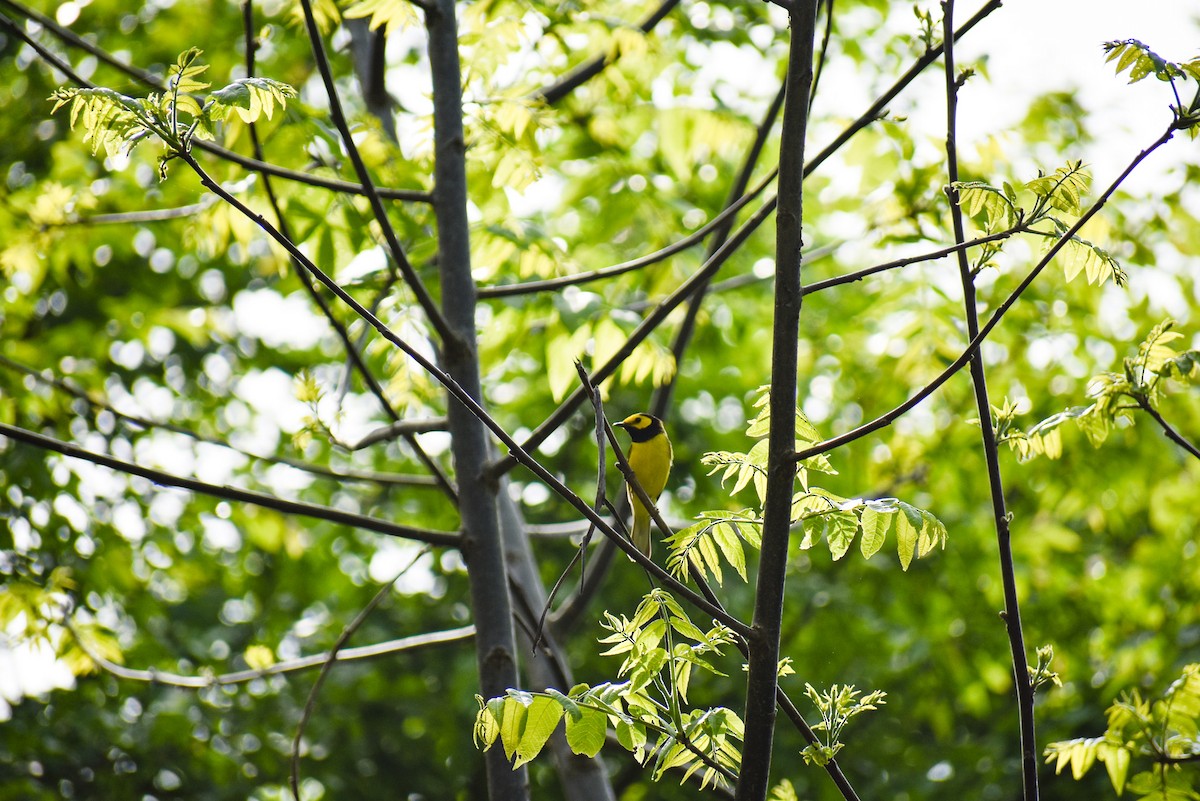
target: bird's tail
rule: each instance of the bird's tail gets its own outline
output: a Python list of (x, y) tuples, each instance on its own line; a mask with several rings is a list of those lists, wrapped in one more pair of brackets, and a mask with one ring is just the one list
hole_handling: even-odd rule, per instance
[(633, 511), (633, 523), (631, 537), (633, 543), (645, 556), (650, 557), (652, 548), (651, 537), (651, 521), (648, 511), (641, 507), (641, 503), (635, 503)]

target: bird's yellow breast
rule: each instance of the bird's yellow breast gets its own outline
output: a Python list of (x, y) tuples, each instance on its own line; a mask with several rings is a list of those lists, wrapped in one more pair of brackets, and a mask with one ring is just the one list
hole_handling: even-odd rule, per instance
[(662, 492), (665, 487), (670, 470), (673, 456), (669, 440), (663, 432), (644, 442), (633, 442), (630, 449), (628, 460), (633, 471), (645, 491), (652, 499), (656, 499)]

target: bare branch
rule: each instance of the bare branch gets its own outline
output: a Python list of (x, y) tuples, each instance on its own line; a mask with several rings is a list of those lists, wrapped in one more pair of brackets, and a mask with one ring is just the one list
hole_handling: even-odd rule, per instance
[(64, 624), (84, 652), (99, 668), (120, 679), (173, 687), (198, 690), (211, 687), (241, 684), (274, 676), (321, 668), (329, 662), (332, 654), (337, 662), (348, 662), (383, 657), (449, 643), (464, 642), (474, 636), (474, 626), (411, 636), (366, 646), (340, 649), (336, 654), (329, 652), (280, 662), (265, 668), (210, 675), (186, 675), (153, 669), (133, 669), (113, 662), (91, 648), (70, 622), (65, 619)]
[(105, 455), (92, 452), (66, 442), (11, 425), (0, 423), (0, 435), (22, 443), (107, 467), (127, 474), (139, 476), (161, 486), (177, 487), (210, 496), (271, 509), (285, 513), (320, 519), (353, 527), (443, 547), (458, 547), (462, 538), (456, 533), (415, 528), (341, 510), (307, 503), (287, 500), (266, 494), (227, 486), (220, 486), (144, 467)]
[[(1023, 798), (1027, 801), (1038, 799), (1038, 755), (1035, 733), (1034, 689), (1030, 676), (1022, 628), (1009, 521), (1004, 492), (995, 430), (992, 421), (985, 366), (977, 350), (969, 362), (978, 415), (997, 540), (1005, 606), (1004, 620), (1009, 640), (1016, 690), (1022, 760)], [(957, 123), (957, 97), (960, 84), (956, 75), (953, 45), (953, 0), (942, 0), (944, 54), (943, 59), (947, 108), (947, 131), (946, 144), (949, 205), (955, 245), (961, 245), (965, 240), (963, 215), (956, 186), (959, 180), (956, 137)], [(979, 334), (978, 312), (974, 277), (964, 248), (956, 252), (962, 288), (967, 332), (972, 339)]]
[(1139, 395), (1135, 397), (1139, 407), (1148, 413), (1163, 430), (1167, 437), (1173, 441), (1195, 458), (1200, 459), (1200, 449), (1186, 438), (1165, 419), (1150, 403), (1146, 397)]
[(714, 218), (691, 234), (676, 242), (652, 253), (608, 267), (558, 278), (505, 285), (498, 285), (478, 288), (478, 298), (508, 297), (556, 290), (569, 286), (578, 285), (619, 275), (656, 264), (699, 243), (715, 230), (729, 227), (737, 213), (762, 193), (775, 177), (774, 170), (751, 191), (732, 202)]
[(394, 229), (351, 134), (341, 103), (325, 51), (324, 44), (312, 10), (311, 0), (301, 0), (310, 41), (317, 68), (324, 84), (330, 107), (330, 115), (342, 138), (343, 145), (353, 164), (359, 180), (364, 188), (375, 218), (380, 227), (393, 263), (400, 271), (433, 328), (444, 341), (452, 339), (454, 335), (444, 316), (411, 265), (397, 237)]

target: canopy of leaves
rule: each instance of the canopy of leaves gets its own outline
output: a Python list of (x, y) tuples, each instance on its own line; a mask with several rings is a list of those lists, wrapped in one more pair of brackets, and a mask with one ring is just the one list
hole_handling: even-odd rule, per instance
[[(296, 242), (302, 252), (408, 342), (428, 343), (434, 332), (393, 262), (330, 114), (294, 4), (253, 4), (254, 74), (247, 73), (244, 20), (236, 3), (67, 3), (39, 10), (0, 0), (0, 420), (130, 464), (422, 530), (455, 534), (461, 522), (437, 475), (455, 476), (442, 427), (448, 401), (429, 375), (330, 299), (343, 338), (315, 303), (288, 254), (175, 160), (163, 179), (164, 153), (186, 147), (215, 183)], [(738, 761), (743, 657), (698, 612), (639, 620), (646, 578), (621, 556), (576, 624), (556, 631), (577, 684), (478, 701), (466, 562), (460, 553), (318, 518), (176, 488), (0, 436), (0, 659), (67, 666), (67, 686), (0, 701), (0, 798), (284, 799), (294, 738), (317, 672), (270, 670), (327, 651), (382, 586), (401, 576), (345, 646), (396, 645), (332, 667), (299, 744), (302, 798), (483, 798), (485, 777), (473, 736), (528, 764), (535, 798), (564, 797), (550, 760), (533, 758), (557, 725), (577, 753), (596, 754), (610, 730), (623, 747), (602, 750), (623, 797), (692, 798)], [(588, 283), (570, 280), (668, 248), (717, 218), (776, 91), (787, 49), (787, 15), (769, 2), (681, 3), (647, 34), (644, 2), (565, 4), (496, 0), (459, 4), (473, 273), (478, 283), (482, 400), (506, 431), (529, 434), (576, 388), (575, 358), (593, 370), (629, 351), (602, 387), (610, 418), (649, 407), (653, 388), (674, 381), (668, 421), (676, 467), (660, 506), (675, 523), (676, 574), (751, 578), (757, 565), (758, 399), (770, 375), (772, 224), (750, 234), (709, 284), (687, 349), (673, 355), (686, 303), (634, 347), (625, 340), (702, 266), (707, 242)], [(1148, 191), (1119, 190), (1012, 307), (981, 349), (997, 410), (989, 422), (1016, 451), (1002, 459), (1027, 643), (1053, 643), (1060, 686), (1039, 696), (1039, 737), (1064, 743), (1106, 730), (1105, 709), (1119, 693), (1196, 661), (1200, 613), (1200, 465), (1133, 402), (1142, 396), (1191, 443), (1200, 439), (1196, 384), (1200, 154), (1180, 135), (1157, 155), (1172, 165)], [(862, 797), (1013, 798), (1019, 753), (988, 489), (971, 386), (962, 374), (891, 426), (805, 465), (795, 504), (782, 649), (794, 674), (780, 683), (811, 718), (845, 730), (838, 759)], [(801, 320), (797, 442), (810, 445), (895, 409), (958, 357), (966, 343), (959, 273), (950, 257), (911, 263), (806, 295)], [(941, 106), (908, 89), (805, 180), (806, 285), (937, 250), (952, 241)], [(357, 145), (416, 273), (438, 296), (428, 59), (419, 4), (318, 1), (329, 50)], [(969, 251), (982, 309), (990, 314), (1099, 195), (1086, 167), (1099, 126), (1071, 97), (1031, 93), (1025, 121), (962, 154), (958, 196), (972, 238), (1003, 236)], [(881, 93), (938, 38), (899, 3), (840, 0), (825, 59)], [(1095, 53), (1095, 82), (1157, 76), (1126, 91), (1161, 93), (1162, 129), (1194, 115), (1195, 62), (1170, 62), (1132, 40)], [(550, 585), (574, 555), (579, 513), (520, 469), (503, 483), (527, 520), (541, 578)], [(590, 419), (581, 412), (541, 443), (535, 454), (577, 493), (592, 492), (598, 456)], [(776, 751), (777, 799), (838, 797), (816, 762), (828, 754), (781, 725)], [(366, 109), (353, 26), (384, 32), (397, 142)], [(809, 139), (814, 154), (849, 127), (844, 114), (827, 112), (819, 81)], [(543, 102), (556, 81), (595, 56), (613, 63), (559, 101)], [(1105, 406), (1103, 438), (1087, 426), (1047, 426), (1089, 400)], [(653, 693), (665, 667), (691, 705), (672, 719)], [(1112, 792), (1102, 772), (1081, 770), (1054, 796)], [(731, 579), (718, 589), (731, 614), (750, 619), (751, 586)], [(717, 768), (665, 739), (682, 731), (703, 741)], [(749, 185), (767, 177), (778, 157), (774, 131)], [(347, 360), (346, 338), (359, 346), (374, 387)], [(397, 437), (379, 395), (418, 433)], [(605, 659), (636, 620), (638, 646)], [(562, 280), (541, 292), (502, 294), (518, 283)], [(416, 648), (402, 638), (429, 632), (460, 632)], [(274, 174), (253, 171), (256, 141)]]

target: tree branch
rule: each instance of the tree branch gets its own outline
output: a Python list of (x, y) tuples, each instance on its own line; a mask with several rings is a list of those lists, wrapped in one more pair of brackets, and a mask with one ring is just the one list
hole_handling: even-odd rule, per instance
[[(582, 85), (600, 73), (615, 60), (616, 56), (604, 54), (592, 58), (556, 82), (536, 92), (530, 99), (543, 101), (546, 105), (554, 105)], [(673, 8), (679, 4), (679, 0), (664, 0), (638, 27), (644, 34), (648, 34)]]
[(1030, 285), (1059, 252), (1106, 203), (1119, 186), (1148, 156), (1172, 139), (1176, 129), (1173, 124), (1155, 142), (1140, 152), (1095, 202), (1067, 231), (1063, 233), (981, 328), (978, 334), (970, 340), (959, 357), (952, 362), (932, 381), (906, 401), (883, 415), (843, 434), (812, 446), (796, 454), (795, 460), (800, 461), (828, 452), (888, 426), (898, 418), (927, 398), (967, 364), (981, 346), (983, 342)]
[[(1023, 795), (1024, 801), (1036, 801), (1038, 797), (1038, 756), (1035, 733), (1034, 689), (1030, 677), (1021, 620), (1009, 521), (1004, 492), (995, 430), (992, 420), (985, 368), (981, 354), (976, 350), (969, 363), (980, 426), (996, 535), (1005, 606), (1004, 620), (1009, 640), (1017, 700), (1020, 737)], [(947, 189), (955, 245), (965, 242), (964, 222), (956, 185), (959, 180), (956, 136), (959, 81), (955, 71), (952, 31), (954, 0), (942, 0), (945, 86), (947, 109), (947, 127), (946, 146), (948, 182)], [(964, 249), (959, 249), (956, 254), (963, 294), (964, 310), (968, 335), (973, 339), (979, 334), (978, 312), (974, 277)]]
[(456, 533), (415, 528), (333, 508), (283, 499), (267, 494), (226, 486), (221, 486), (144, 467), (105, 455), (92, 452), (66, 442), (11, 425), (0, 423), (0, 435), (22, 443), (107, 467), (127, 474), (139, 476), (161, 486), (177, 487), (213, 497), (249, 504), (286, 513), (319, 519), (401, 538), (414, 540), (441, 547), (461, 547), (461, 537)]
[[(290, 260), (294, 271), (311, 298), (334, 330), (341, 342), (349, 363), (359, 373), (368, 389), (376, 398), (385, 414), (397, 424), (402, 419), (387, 397), (383, 388), (367, 366), (347, 329), (336, 316), (323, 296), (317, 291), (312, 278), (299, 262), (293, 256)], [(403, 432), (401, 434), (411, 449), (430, 472), (437, 484), (452, 501), (457, 499), (456, 490), (438, 463), (428, 455), (411, 433)], [(243, 7), (247, 75), (254, 76), (254, 55), (256, 47), (253, 34), (253, 8), (250, 0), (243, 0)], [(289, 239), (293, 238), (289, 230), (280, 205), (268, 176), (263, 175), (264, 188), (276, 218), (281, 234)], [(249, 131), (256, 158), (263, 160), (263, 153), (256, 124), (250, 123)]]
[(280, 464), (315, 475), (340, 481), (359, 482), (369, 482), (384, 485), (420, 487), (435, 485), (435, 479), (428, 476), (349, 470), (338, 470), (285, 456), (258, 454), (236, 447), (228, 442), (213, 437), (209, 437), (174, 423), (157, 421), (120, 411), (110, 404), (93, 398), (88, 392), (63, 379), (46, 375), (40, 371), (0, 355), (0, 366), (19, 372), (44, 385), (50, 386), (83, 402), (93, 409), (107, 412), (118, 420), (145, 430), (161, 430), (187, 437), (198, 442), (224, 448), (250, 459), (275, 464)]
[[(404, 568), (399, 571), (392, 580), (383, 585), (366, 605), (342, 631), (327, 655), (326, 659), (307, 697), (291, 748), (289, 783), (295, 801), (301, 801), (299, 786), (300, 754), (303, 735), (315, 706), (320, 689), (338, 657), (339, 653), (348, 640), (362, 625), (370, 614), (390, 592), (396, 581), (415, 565), (419, 559), (429, 552), (429, 548), (425, 547), (419, 550)], [(249, 8), (248, 0), (243, 8)]]
[(186, 675), (151, 669), (133, 669), (113, 662), (91, 648), (68, 620), (63, 623), (86, 655), (101, 669), (119, 679), (194, 690), (247, 683), (272, 676), (320, 668), (330, 662), (331, 657), (337, 662), (348, 662), (382, 657), (410, 651), (415, 651), (442, 644), (466, 641), (474, 636), (474, 625), (438, 632), (410, 636), (380, 643), (309, 656), (280, 662), (265, 668), (210, 675)]
[[(770, 197), (763, 205), (701, 268), (674, 293), (663, 300), (632, 334), (620, 351), (595, 373), (597, 380), (603, 380), (613, 373), (635, 348), (681, 302), (699, 289), (774, 211), (777, 197)], [(930, 47), (913, 66), (872, 104), (866, 111), (805, 166), (804, 176), (810, 175), (859, 131), (878, 118), (883, 109), (894, 98), (940, 55), (940, 48)], [(584, 392), (576, 390), (525, 440), (524, 447), (534, 449), (543, 442), (577, 410), (584, 400)], [(960, 38), (989, 14), (1001, 6), (1001, 0), (991, 0), (955, 33), (955, 39)], [(494, 478), (510, 470), (516, 463), (510, 456), (490, 464), (489, 472)]]
[(775, 171), (771, 171), (751, 192), (734, 199), (717, 216), (688, 236), (654, 252), (612, 266), (557, 278), (511, 284), (482, 287), (478, 288), (478, 297), (483, 298), (511, 297), (547, 291), (553, 291), (569, 286), (578, 285), (631, 272), (658, 263), (699, 243), (716, 230), (730, 227), (736, 214), (762, 193), (775, 177)]
[(1138, 394), (1135, 398), (1139, 407), (1145, 411), (1157, 422), (1169, 439), (1173, 441), (1195, 458), (1200, 459), (1200, 449), (1186, 438), (1176, 429), (1149, 403), (1148, 399)]
[[(447, 390), (454, 400), (463, 405), (475, 416), (509, 449), (511, 458), (525, 467), (552, 490), (593, 523), (608, 537), (619, 544), (632, 558), (652, 573), (673, 592), (743, 635), (748, 627), (735, 618), (715, 608), (695, 592), (678, 581), (665, 570), (646, 557), (551, 472), (542, 465), (492, 418), (481, 405), (448, 374), (418, 350), (397, 335), (318, 267), (261, 215), (257, 214), (210, 177), (188, 151), (181, 151), (176, 155), (199, 175), (202, 186), (216, 194), (257, 225), (290, 253), (323, 284), (390, 343), (407, 355)], [(741, 242), (730, 242), (732, 250)]]
[[(347, 194), (364, 195), (368, 192), (363, 185), (338, 179), (323, 178), (306, 172), (292, 170), (242, 155), (207, 140), (196, 140), (193, 144), (199, 149), (253, 171), (266, 175), (271, 175), (291, 181)], [(0, 4), (37, 23), (65, 42), (92, 55), (149, 88), (161, 92), (166, 88), (157, 76), (121, 62), (109, 53), (75, 34), (51, 18), (10, 0), (0, 0)], [(21, 26), (0, 14), (0, 27), (7, 29), (31, 47), (48, 63), (80, 87), (95, 88), (94, 84), (82, 78), (64, 61), (26, 33)], [(393, 200), (432, 203), (432, 193), (421, 190), (377, 188), (379, 196)]]
[(384, 237), (393, 263), (400, 271), (433, 328), (444, 341), (450, 340), (454, 335), (450, 326), (411, 265), (397, 237), (394, 229), (351, 134), (340, 100), (326, 54), (323, 41), (313, 13), (311, 0), (301, 0), (314, 58), (328, 97), (331, 117), (342, 138), (343, 145), (352, 162), (359, 180), (364, 188), (373, 213)]

